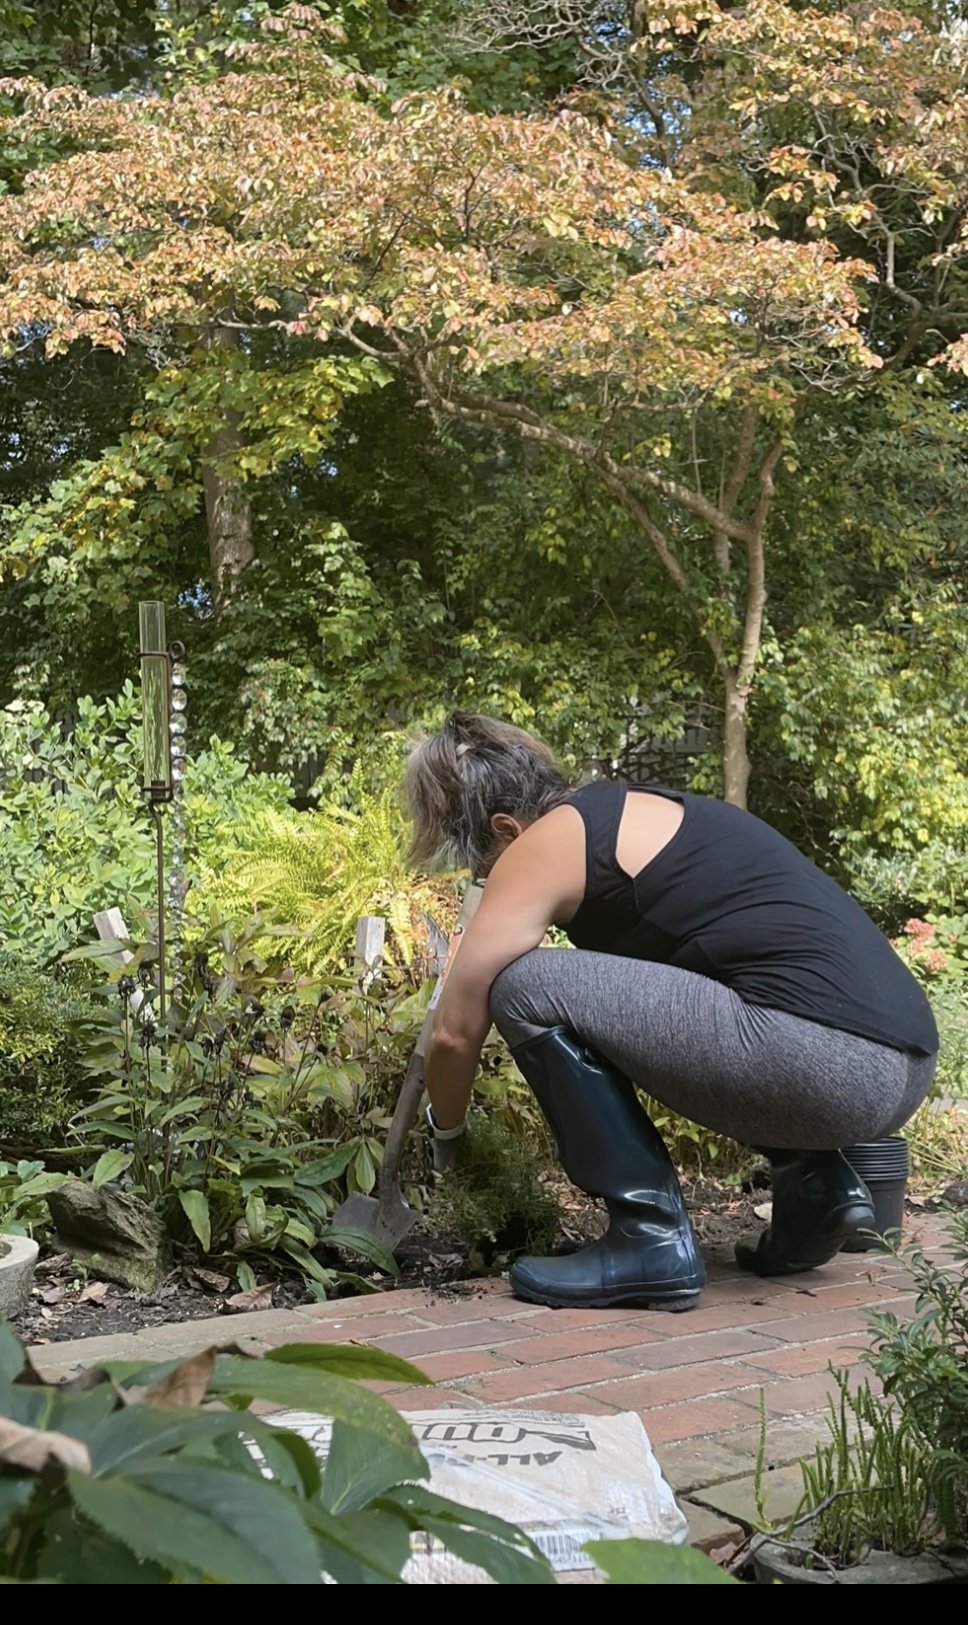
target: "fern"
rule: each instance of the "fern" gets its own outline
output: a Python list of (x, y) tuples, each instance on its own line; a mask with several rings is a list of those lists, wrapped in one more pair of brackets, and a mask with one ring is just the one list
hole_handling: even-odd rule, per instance
[(392, 792), (358, 797), (359, 811), (327, 801), (314, 812), (262, 812), (245, 830), (233, 832), (224, 869), (210, 869), (192, 892), (193, 911), (201, 915), (217, 910), (240, 922), (258, 910), (269, 924), (292, 930), (271, 938), (271, 953), (282, 954), (298, 968), (316, 974), (341, 968), (352, 954), (358, 918), (365, 914), (383, 915), (388, 921), (387, 955), (396, 968), (419, 978), (425, 974), (426, 915), (432, 913), (445, 928), (454, 922), (456, 891), (452, 879), (415, 879), (408, 871), (403, 858), (405, 831), (402, 814)]

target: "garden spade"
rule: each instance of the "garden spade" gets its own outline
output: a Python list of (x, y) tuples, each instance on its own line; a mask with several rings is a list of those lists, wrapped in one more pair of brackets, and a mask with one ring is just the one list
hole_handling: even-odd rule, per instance
[(459, 945), (461, 936), (476, 912), (482, 895), (482, 883), (474, 882), (467, 887), (446, 961), (439, 973), (423, 1024), (403, 1081), (388, 1133), (376, 1196), (350, 1195), (333, 1216), (333, 1228), (363, 1233), (392, 1254), (417, 1221), (420, 1213), (405, 1202), (400, 1191), (399, 1172), (404, 1146), (418, 1111), (424, 1087), (424, 1058), (436, 1008), (447, 972)]

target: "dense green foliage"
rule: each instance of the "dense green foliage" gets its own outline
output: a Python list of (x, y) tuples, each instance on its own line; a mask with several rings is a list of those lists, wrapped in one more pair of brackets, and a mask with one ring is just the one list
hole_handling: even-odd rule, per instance
[(63, 975), (52, 975), (23, 956), (0, 949), (0, 1144), (41, 1149), (60, 1142), (68, 1121), (83, 1099), (83, 1023), (91, 1012), (88, 1003)]

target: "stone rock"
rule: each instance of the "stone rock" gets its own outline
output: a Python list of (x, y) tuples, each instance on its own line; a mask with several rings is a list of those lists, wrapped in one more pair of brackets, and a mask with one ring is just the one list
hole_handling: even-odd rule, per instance
[(170, 1271), (171, 1263), (164, 1228), (159, 1219), (139, 1198), (126, 1193), (97, 1189), (81, 1180), (70, 1180), (49, 1194), (47, 1200), (56, 1232), (56, 1244), (99, 1277), (146, 1293), (155, 1289)]
[(16, 1235), (0, 1235), (0, 1319), (12, 1319), (22, 1311), (28, 1301), (39, 1251), (38, 1244), (30, 1238)]
[(958, 1208), (968, 1207), (968, 1181), (958, 1181), (949, 1186), (942, 1194), (942, 1202), (950, 1206)]

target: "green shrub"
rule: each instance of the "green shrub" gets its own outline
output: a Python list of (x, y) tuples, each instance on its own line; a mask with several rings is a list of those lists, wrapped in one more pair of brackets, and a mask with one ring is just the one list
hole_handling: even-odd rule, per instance
[(22, 1160), (15, 1165), (0, 1161), (0, 1234), (14, 1234), (31, 1235), (49, 1221), (45, 1197), (62, 1183), (63, 1176), (46, 1172), (42, 1162)]
[(925, 988), (936, 1017), (940, 1041), (938, 1064), (932, 1091), (933, 1098), (968, 1097), (968, 915), (931, 915), (923, 919), (910, 918), (894, 946)]
[(17, 954), (0, 950), (0, 1143), (34, 1151), (62, 1141), (70, 1117), (83, 1103), (86, 1078), (82, 1064), (80, 1028), (90, 1013), (89, 1003), (72, 986), (68, 978), (49, 974)]
[[(415, 1534), (433, 1539), (503, 1583), (554, 1583), (549, 1565), (523, 1533), (498, 1518), (463, 1507), (424, 1488), (429, 1469), (407, 1425), (388, 1402), (359, 1385), (365, 1380), (425, 1382), (421, 1373), (395, 1356), (371, 1349), (308, 1343), (277, 1348), (259, 1359), (229, 1345), (161, 1366), (132, 1365), (87, 1371), (60, 1386), (42, 1382), (8, 1327), (0, 1321), (0, 1551), (0, 1580), (17, 1583), (112, 1584), (321, 1584), (324, 1576), (338, 1584), (399, 1583)], [(333, 1432), (325, 1468), (306, 1441), (249, 1413), (253, 1398), (333, 1418)]]
[(541, 1164), (533, 1144), (509, 1129), (506, 1123), (495, 1117), (477, 1115), (461, 1148), (457, 1168), (439, 1181), (431, 1199), (429, 1217), (436, 1230), (457, 1235), (486, 1258), (496, 1250), (548, 1252), (553, 1242), (559, 1218), (558, 1201), (552, 1188), (538, 1177)]
[[(155, 842), (140, 792), (142, 764), (140, 696), (129, 683), (120, 694), (99, 704), (88, 698), (79, 699), (74, 729), (66, 734), (41, 705), (16, 701), (0, 711), (0, 939), (26, 957), (47, 965), (91, 935), (94, 912), (121, 905), (130, 931), (138, 932), (141, 916), (155, 900)], [(285, 809), (290, 791), (284, 781), (251, 771), (226, 744), (215, 739), (187, 763), (185, 784), (185, 866), (189, 876), (222, 862), (247, 824), (261, 812)]]
[[(160, 1214), (173, 1240), (218, 1258), (233, 1268), (243, 1289), (255, 1284), (255, 1266), (297, 1269), (321, 1298), (340, 1280), (366, 1289), (367, 1284), (319, 1259), (318, 1249), (346, 1248), (394, 1272), (393, 1260), (364, 1236), (334, 1229), (331, 1215), (344, 1189), (372, 1189), (383, 1122), (362, 1106), (353, 1067), (324, 1038), (332, 992), (329, 986), (272, 969), (255, 949), (266, 928), (258, 917), (241, 933), (217, 924), (195, 944), (165, 1030), (157, 1019), (153, 969), (148, 952), (140, 948), (126, 966), (103, 955), (108, 975), (99, 1016), (88, 1024), (85, 1062), (95, 1082), (95, 1098), (79, 1115), (74, 1132), (90, 1149), (95, 1184), (120, 1179)], [(134, 1016), (131, 1002), (138, 994), (145, 1000)], [(324, 1120), (332, 1133), (318, 1133)]]

